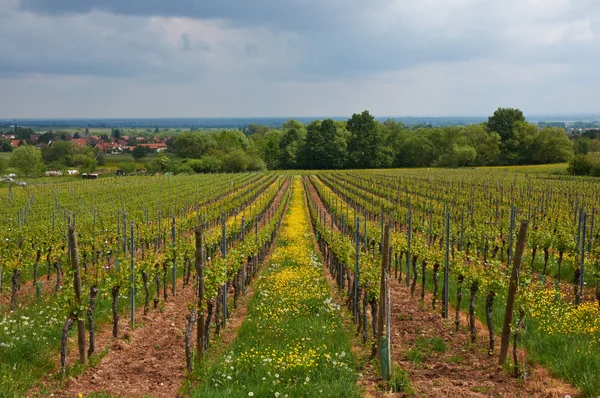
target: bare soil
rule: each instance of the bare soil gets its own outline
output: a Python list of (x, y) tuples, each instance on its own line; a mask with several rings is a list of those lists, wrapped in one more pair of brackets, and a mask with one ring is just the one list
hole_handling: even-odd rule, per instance
[[(392, 356), (395, 364), (408, 372), (411, 385), (415, 395), (425, 397), (562, 397), (568, 396), (576, 397), (581, 395), (576, 389), (567, 383), (551, 376), (545, 368), (535, 364), (527, 364), (528, 370), (526, 378), (517, 379), (511, 376), (508, 370), (498, 365), (498, 355), (489, 356), (487, 351), (488, 339), (486, 326), (479, 321), (475, 321), (478, 335), (475, 344), (471, 344), (468, 330), (467, 315), (461, 311), (461, 326), (458, 333), (454, 333), (454, 309), (450, 310), (450, 319), (443, 319), (438, 311), (431, 309), (432, 294), (427, 293), (423, 305), (418, 296), (420, 287), (415, 290), (415, 295), (411, 296), (409, 289), (390, 276), (389, 282), (390, 290), (392, 333)], [(378, 382), (375, 369), (367, 367), (360, 382), (372, 387)], [(321, 211), (328, 212), (309, 181), (308, 192)], [(408, 396), (404, 393), (386, 393), (367, 388), (367, 396)], [(443, 348), (436, 350), (427, 346), (432, 338), (443, 339)], [(525, 363), (527, 358), (521, 349), (518, 354), (520, 363)], [(468, 300), (469, 289), (465, 288), (463, 300)], [(418, 338), (421, 342), (420, 347), (416, 346)], [(497, 342), (498, 350), (500, 338), (498, 335)]]

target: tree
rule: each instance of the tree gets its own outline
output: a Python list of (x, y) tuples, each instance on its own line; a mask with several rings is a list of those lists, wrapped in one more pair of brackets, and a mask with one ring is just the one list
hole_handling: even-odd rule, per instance
[(43, 170), (43, 165), (41, 152), (31, 145), (24, 145), (15, 149), (12, 154), (10, 160), (10, 165), (19, 171), (18, 172), (26, 177), (40, 176)]
[(449, 167), (459, 167), (470, 166), (474, 165), (477, 157), (477, 153), (476, 149), (471, 146), (467, 144), (454, 144), (449, 152), (444, 155), (437, 164), (438, 166)]
[(0, 147), (0, 151), (5, 152), (12, 152), (13, 149), (9, 141), (2, 141)]
[(181, 158), (187, 158), (198, 159), (204, 156), (208, 152), (217, 148), (217, 143), (213, 134), (209, 134), (200, 132), (187, 132), (179, 135), (172, 141), (167, 142), (167, 145), (171, 145), (174, 152)]
[(249, 140), (241, 131), (237, 130), (223, 130), (213, 135), (216, 142), (216, 148), (223, 151), (227, 152), (239, 149), (246, 150), (249, 145)]
[(401, 152), (396, 155), (395, 165), (399, 167), (427, 167), (432, 165), (437, 160), (434, 146), (430, 137), (432, 129), (420, 127), (422, 128), (410, 130)]
[(579, 154), (586, 155), (590, 152), (592, 143), (592, 140), (588, 137), (584, 136), (584, 137), (574, 141), (574, 149), (576, 154)]
[(308, 125), (307, 129), (306, 142), (304, 148), (304, 167), (311, 169), (334, 169), (344, 167), (347, 159), (347, 131), (330, 119), (322, 121), (315, 121)]
[(120, 169), (121, 171), (126, 174), (131, 174), (135, 172), (137, 168), (136, 162), (132, 161), (121, 162)]
[(133, 158), (137, 161), (144, 158), (147, 154), (148, 152), (148, 148), (138, 145), (133, 149), (132, 154)]
[(280, 142), (281, 156), (279, 164), (282, 169), (298, 169), (301, 165), (301, 156), (305, 143), (307, 133), (306, 126), (302, 123), (292, 119), (286, 122), (283, 126), (284, 133)]
[(485, 124), (474, 124), (464, 127), (463, 133), (469, 145), (475, 148), (477, 154), (475, 164), (482, 166), (497, 164), (496, 163), (500, 154), (500, 147), (501, 139), (498, 133), (494, 132), (488, 132), (486, 128)]
[(112, 129), (111, 131), (111, 135), (113, 139), (119, 139), (121, 137), (121, 133), (119, 129)]
[(349, 160), (348, 165), (353, 168), (376, 168), (382, 166), (382, 146), (383, 142), (381, 132), (377, 123), (369, 111), (365, 110), (360, 114), (354, 114), (348, 121), (346, 127), (350, 134), (348, 145)]
[(555, 163), (568, 161), (573, 155), (573, 151), (571, 143), (564, 130), (557, 127), (546, 127), (541, 130), (534, 141), (534, 152), (531, 160), (536, 163)]
[(537, 125), (526, 122), (519, 121), (514, 124), (511, 138), (502, 143), (502, 151), (501, 156), (503, 164), (511, 165), (532, 163), (535, 150), (534, 144), (539, 132)]
[(32, 143), (31, 142), (31, 135), (36, 133), (30, 128), (24, 128), (16, 125), (15, 130), (15, 134), (14, 134), (16, 139), (21, 140), (28, 144)]
[(263, 135), (267, 133), (270, 129), (268, 126), (252, 124), (248, 124), (247, 129), (248, 135), (252, 135), (256, 134)]
[(4, 175), (4, 174), (6, 171), (7, 167), (7, 163), (5, 159), (4, 158), (0, 158), (0, 176)]
[(214, 156), (210, 155), (206, 155), (200, 159), (190, 159), (187, 163), (195, 172), (200, 173), (212, 173), (221, 171), (223, 163), (220, 159)]
[(394, 167), (399, 165), (402, 154), (402, 149), (407, 139), (408, 134), (408, 130), (404, 124), (400, 122), (397, 122), (393, 119), (388, 119), (382, 123), (380, 127), (384, 146), (389, 153), (389, 159), (386, 159), (386, 166), (390, 166)]
[(488, 118), (487, 127), (490, 132), (495, 132), (499, 134), (502, 142), (510, 140), (513, 136), (513, 129), (516, 123), (521, 122), (525, 122), (526, 120), (521, 110), (512, 108), (498, 108), (493, 115)]
[(254, 141), (258, 147), (260, 155), (266, 164), (268, 169), (278, 169), (280, 165), (280, 161), (282, 153), (280, 145), (282, 137), (282, 132), (278, 130), (270, 130), (263, 136)]
[(52, 143), (52, 145), (43, 147), (41, 151), (43, 161), (47, 164), (60, 164), (64, 166), (69, 166), (73, 165), (73, 157), (75, 153), (75, 147), (72, 142), (68, 141), (56, 141)]
[(75, 132), (73, 136), (73, 139), (80, 139), (81, 137), (79, 133), (80, 132)]
[(42, 134), (41, 134), (37, 141), (40, 143), (44, 143), (48, 144), (50, 141), (54, 140), (55, 134), (54, 132), (50, 131), (47, 132)]
[(95, 171), (97, 167), (98, 163), (94, 157), (82, 154), (78, 154), (74, 156), (74, 163), (78, 166), (81, 173), (91, 173)]

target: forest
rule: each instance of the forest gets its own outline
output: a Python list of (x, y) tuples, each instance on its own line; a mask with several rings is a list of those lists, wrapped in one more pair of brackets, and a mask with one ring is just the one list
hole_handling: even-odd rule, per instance
[[(449, 126), (414, 125), (409, 126), (390, 118), (381, 122), (366, 110), (344, 121), (329, 119), (315, 120), (307, 124), (291, 119), (278, 128), (254, 124), (238, 129), (209, 129), (201, 130), (161, 129), (129, 130), (114, 128), (87, 139), (80, 138), (80, 133), (57, 130), (34, 135), (34, 129), (19, 126), (5, 134), (15, 135), (20, 146), (13, 149), (9, 140), (0, 138), (0, 150), (13, 152), (9, 158), (0, 157), (0, 175), (10, 167), (24, 177), (40, 176), (46, 170), (79, 169), (82, 173), (105, 169), (106, 162), (116, 150), (110, 149), (118, 146), (119, 153), (130, 154), (129, 160), (117, 163), (121, 175), (142, 172), (152, 175), (158, 173), (184, 174), (273, 170), (360, 169), (432, 167), (450, 168), (507, 165), (532, 165), (570, 162), (568, 169), (561, 171), (574, 175), (600, 176), (600, 161), (595, 154), (600, 151), (600, 130), (593, 128), (570, 129), (567, 135), (564, 123), (529, 123), (519, 109), (499, 108), (485, 123)], [(148, 146), (159, 141), (163, 147), (158, 152)]]
[[(429, 126), (407, 126), (391, 119), (380, 123), (367, 111), (354, 115), (346, 121), (316, 120), (306, 125), (294, 120), (289, 120), (279, 129), (271, 129), (265, 126), (251, 125), (243, 133), (232, 131), (218, 134), (194, 132), (180, 134), (169, 142), (172, 151), (181, 158), (196, 159), (217, 169), (222, 158), (220, 141), (227, 135), (229, 148), (245, 151), (251, 160), (259, 156), (267, 169), (346, 169), (414, 167), (450, 167), (537, 164), (565, 162), (572, 158), (575, 152), (581, 153), (579, 147), (570, 140), (563, 128), (550, 126), (542, 127), (527, 122), (522, 112), (518, 109), (500, 108), (485, 123), (462, 126), (433, 127)], [(583, 145), (582, 151), (588, 153), (593, 140), (585, 136), (587, 146)], [(262, 166), (261, 162), (254, 162), (254, 166)]]

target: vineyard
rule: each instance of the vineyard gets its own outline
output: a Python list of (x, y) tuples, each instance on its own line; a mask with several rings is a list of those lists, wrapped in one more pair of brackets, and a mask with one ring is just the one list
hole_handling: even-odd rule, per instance
[(257, 397), (458, 396), (598, 396), (600, 392), (600, 222), (600, 180), (489, 168), (476, 170), (363, 170), (292, 173), (274, 172), (108, 178), (0, 188), (0, 397), (47, 396)]

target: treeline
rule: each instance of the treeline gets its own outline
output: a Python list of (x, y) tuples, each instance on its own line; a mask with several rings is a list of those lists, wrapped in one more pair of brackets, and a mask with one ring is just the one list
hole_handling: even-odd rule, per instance
[(423, 167), (450, 167), (554, 163), (568, 161), (574, 154), (573, 144), (562, 128), (549, 126), (541, 128), (526, 121), (522, 112), (518, 109), (500, 108), (484, 123), (465, 126), (433, 127), (428, 126), (410, 127), (390, 119), (380, 124), (368, 111), (353, 115), (348, 121), (336, 121), (329, 119), (314, 121), (307, 125), (294, 120), (287, 121), (281, 129), (270, 129), (264, 126), (249, 126), (246, 130), (249, 135), (234, 131), (224, 131), (216, 134), (196, 132), (182, 134), (169, 142), (169, 148), (181, 158), (198, 159), (194, 164), (195, 171), (216, 171), (239, 157), (242, 168), (248, 170), (259, 169), (265, 166), (269, 169), (333, 169), (356, 168)]
[(37, 177), (43, 175), (46, 170), (59, 170), (66, 174), (66, 170), (71, 169), (77, 169), (81, 172), (92, 172), (96, 170), (97, 166), (105, 164), (105, 156), (101, 151), (87, 146), (83, 147), (78, 147), (74, 145), (69, 141), (56, 141), (50, 146), (46, 146), (39, 150), (31, 145), (23, 145), (13, 150), (8, 162), (0, 158), (0, 176), (4, 174), (9, 166), (14, 168), (21, 175), (27, 177)]
[[(168, 150), (176, 154), (178, 158), (171, 158), (161, 157), (146, 165), (149, 172), (162, 171), (171, 171), (177, 173), (188, 172), (233, 172), (266, 170), (267, 166), (261, 156), (259, 149), (241, 130), (223, 130), (215, 133), (203, 132), (189, 132), (183, 133), (167, 141)], [(162, 166), (160, 170), (155, 170), (155, 165)]]

